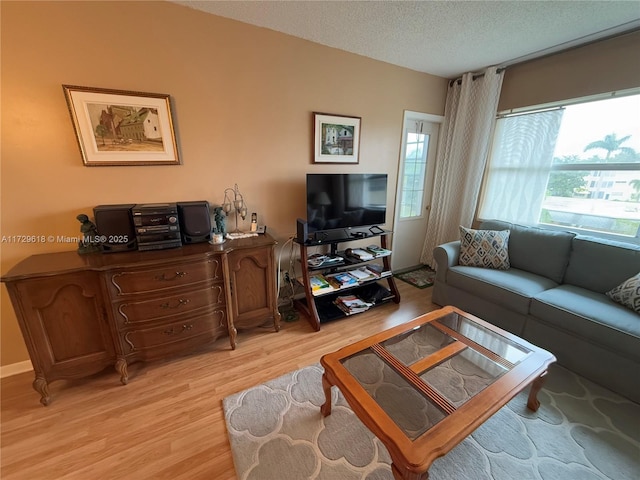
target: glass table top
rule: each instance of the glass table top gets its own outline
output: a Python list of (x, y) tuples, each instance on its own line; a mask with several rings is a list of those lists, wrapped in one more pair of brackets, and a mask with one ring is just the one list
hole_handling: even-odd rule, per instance
[(454, 312), (398, 335), (341, 360), (342, 364), (384, 411), (411, 440), (415, 440), (474, 396), (493, 383), (529, 355), (529, 349), (465, 317)]

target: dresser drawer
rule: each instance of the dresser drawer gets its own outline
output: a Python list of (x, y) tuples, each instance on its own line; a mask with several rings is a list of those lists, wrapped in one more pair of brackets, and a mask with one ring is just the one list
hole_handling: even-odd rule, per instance
[(134, 297), (114, 305), (114, 313), (119, 327), (147, 321), (168, 319), (173, 316), (187, 314), (202, 309), (224, 306), (225, 302), (224, 289), (223, 284), (214, 284), (202, 289), (187, 291), (175, 294), (138, 299), (140, 297)]
[(200, 282), (223, 281), (222, 263), (216, 258), (208, 258), (194, 262), (183, 262), (167, 264), (160, 267), (141, 269), (121, 270), (109, 273), (108, 278), (108, 284), (113, 296), (120, 297), (130, 295), (164, 291), (168, 289), (196, 284)]
[(186, 320), (169, 322), (160, 326), (145, 328), (134, 328), (120, 334), (125, 355), (130, 355), (143, 359), (177, 353), (186, 348), (192, 348), (197, 345), (210, 342), (227, 333), (227, 326), (226, 309), (220, 308)]

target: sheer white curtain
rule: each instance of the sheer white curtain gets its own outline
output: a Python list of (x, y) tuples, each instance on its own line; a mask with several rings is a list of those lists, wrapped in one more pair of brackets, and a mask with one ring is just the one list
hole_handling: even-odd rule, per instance
[(433, 250), (438, 244), (458, 239), (460, 225), (469, 227), (473, 220), (477, 205), (482, 176), (490, 143), (504, 72), (499, 73), (495, 67), (491, 67), (481, 76), (470, 73), (463, 75), (461, 82), (453, 82), (448, 91), (437, 159), (431, 211), (421, 259), (422, 263), (436, 267), (433, 258)]
[(551, 111), (539, 112), (501, 118), (497, 121), (487, 173), (487, 180), (485, 185), (478, 215), (482, 219), (497, 219), (520, 224), (534, 225), (538, 223), (541, 209), (551, 168), (555, 146), (564, 110), (557, 109)]

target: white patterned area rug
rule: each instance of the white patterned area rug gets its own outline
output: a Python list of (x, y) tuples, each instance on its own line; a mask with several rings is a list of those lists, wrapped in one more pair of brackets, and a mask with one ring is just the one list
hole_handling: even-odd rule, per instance
[[(640, 476), (640, 405), (631, 402), (560, 367), (553, 365), (538, 399), (542, 402), (537, 413), (526, 409), (528, 389), (516, 397), (449, 453), (435, 461), (429, 471), (429, 478), (435, 480), (637, 480)], [(225, 398), (223, 402), (228, 432), (238, 480), (393, 480), (388, 452), (382, 444), (356, 417), (337, 388), (333, 387), (333, 406), (331, 415), (323, 418), (319, 408), (324, 401), (321, 378), (323, 371), (321, 365), (313, 365)]]

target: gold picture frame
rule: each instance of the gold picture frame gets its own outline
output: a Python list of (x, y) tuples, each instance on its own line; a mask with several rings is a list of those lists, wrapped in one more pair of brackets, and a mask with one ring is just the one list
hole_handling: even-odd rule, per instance
[(313, 159), (314, 163), (330, 163), (359, 164), (359, 150), (361, 117), (338, 115), (314, 112), (314, 150)]
[(83, 160), (85, 166), (177, 165), (181, 164), (174, 130), (169, 95), (141, 92), (69, 85), (62, 85)]

